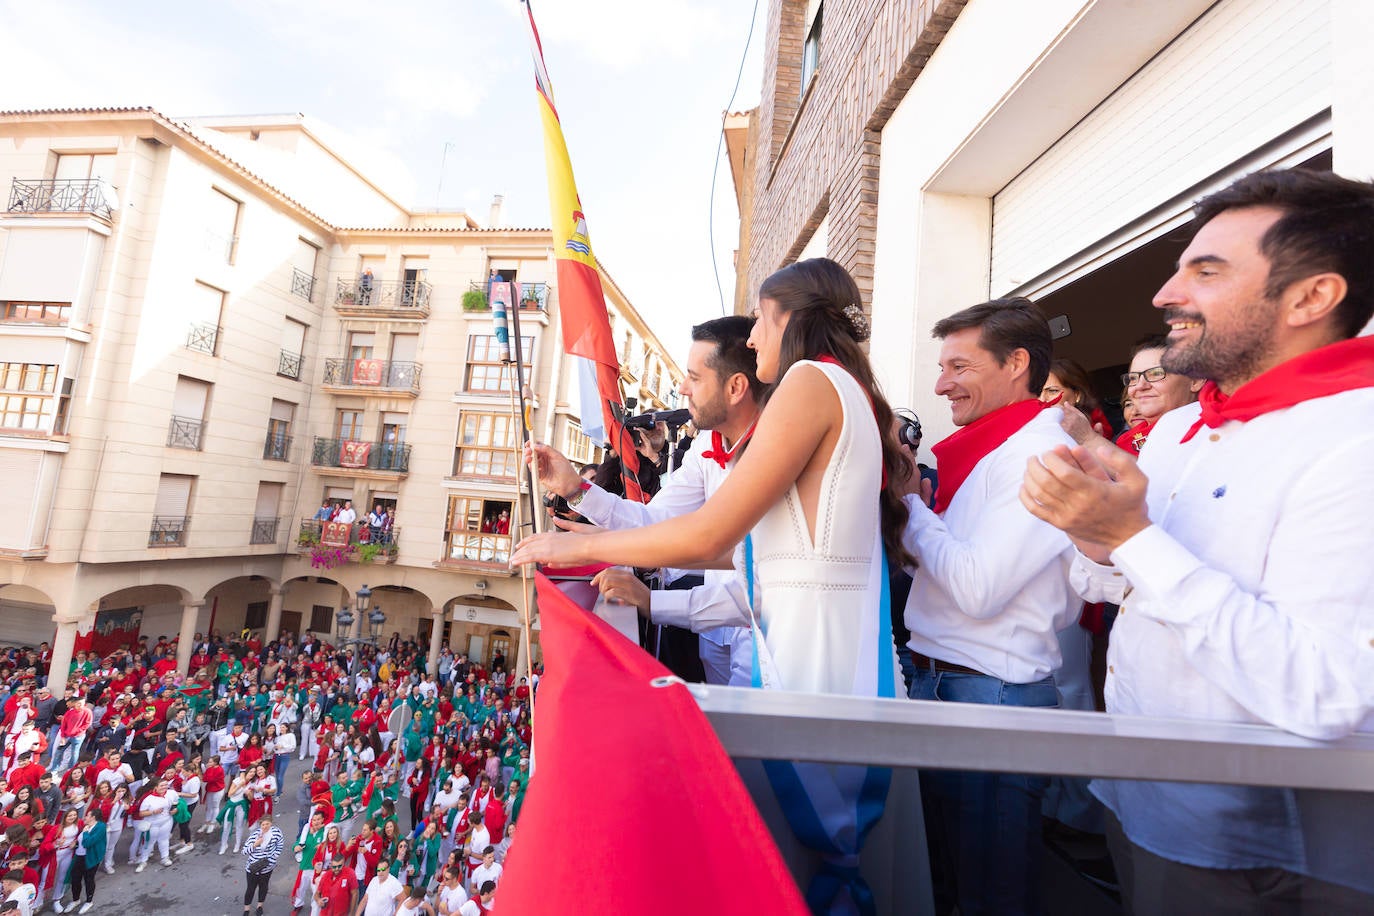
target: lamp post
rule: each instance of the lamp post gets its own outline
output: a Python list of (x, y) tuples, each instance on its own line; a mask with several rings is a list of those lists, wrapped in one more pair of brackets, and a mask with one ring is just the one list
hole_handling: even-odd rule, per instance
[[(379, 607), (373, 607), (371, 603), (372, 591), (365, 583), (355, 594), (355, 602), (352, 610), (347, 605), (339, 609), (335, 614), (336, 640), (341, 648), (368, 645), (376, 647), (386, 621), (386, 616)], [(352, 631), (355, 620), (364, 619), (368, 621), (368, 633), (353, 637)], [(357, 662), (356, 652), (350, 667), (350, 675), (354, 673)]]

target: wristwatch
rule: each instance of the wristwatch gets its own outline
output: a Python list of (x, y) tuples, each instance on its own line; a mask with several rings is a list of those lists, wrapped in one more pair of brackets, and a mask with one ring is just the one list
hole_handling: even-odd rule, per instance
[(591, 484), (585, 480), (580, 483), (578, 491), (572, 496), (566, 498), (566, 501), (571, 508), (577, 508), (582, 501), (585, 495), (591, 488)]

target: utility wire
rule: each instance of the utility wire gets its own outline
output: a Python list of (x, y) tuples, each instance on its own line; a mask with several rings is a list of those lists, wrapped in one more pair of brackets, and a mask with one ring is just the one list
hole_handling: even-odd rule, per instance
[(728, 103), (722, 114), (717, 146), (713, 168), (710, 196), (708, 207), (708, 242), (722, 316), (728, 314), (724, 300), (722, 287), (714, 244), (714, 198), (724, 137), (723, 133), (726, 119), (735, 103), (757, 18), (758, 0), (754, 0), (749, 29), (733, 89)]

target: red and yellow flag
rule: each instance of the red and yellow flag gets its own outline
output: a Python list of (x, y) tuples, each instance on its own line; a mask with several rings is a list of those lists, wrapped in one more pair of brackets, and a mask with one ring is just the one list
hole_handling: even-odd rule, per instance
[(553, 238), (557, 263), (558, 299), (565, 353), (587, 359), (595, 368), (596, 386), (607, 438), (621, 458), (627, 499), (648, 500), (638, 482), (639, 458), (632, 436), (623, 424), (623, 402), (619, 385), (619, 362), (612, 336), (598, 269), (591, 243), (543, 56), (542, 47), (528, 0), (522, 0), (528, 15), (540, 113), (544, 131), (546, 164)]

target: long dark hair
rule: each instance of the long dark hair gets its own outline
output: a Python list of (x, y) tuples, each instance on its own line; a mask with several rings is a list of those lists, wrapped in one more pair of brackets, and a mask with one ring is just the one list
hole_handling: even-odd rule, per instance
[(775, 300), (780, 310), (791, 314), (781, 337), (777, 375), (779, 381), (797, 361), (829, 356), (834, 358), (855, 378), (871, 400), (882, 447), (882, 467), (887, 481), (880, 494), (880, 520), (883, 542), (890, 557), (905, 565), (914, 567), (916, 560), (902, 545), (902, 537), (908, 518), (908, 510), (900, 495), (912, 469), (892, 429), (893, 413), (874, 376), (869, 359), (859, 344), (868, 338), (868, 323), (861, 310), (861, 294), (855, 281), (841, 265), (824, 257), (799, 261), (770, 275), (759, 288), (759, 297)]

